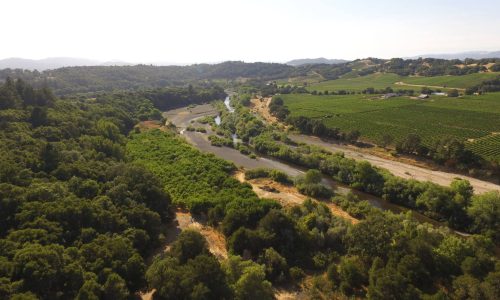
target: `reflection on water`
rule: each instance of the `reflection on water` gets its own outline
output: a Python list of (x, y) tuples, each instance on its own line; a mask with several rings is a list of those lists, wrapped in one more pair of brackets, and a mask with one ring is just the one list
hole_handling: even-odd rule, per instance
[(221, 123), (221, 119), (220, 115), (218, 115), (214, 118), (216, 125), (220, 125)]
[(230, 113), (234, 113), (235, 111), (235, 109), (231, 106), (230, 101), (230, 96), (227, 96), (224, 101), (224, 103)]

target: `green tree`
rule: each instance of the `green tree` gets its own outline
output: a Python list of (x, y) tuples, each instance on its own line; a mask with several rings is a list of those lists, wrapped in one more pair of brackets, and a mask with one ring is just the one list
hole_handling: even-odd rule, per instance
[(16, 90), (14, 82), (11, 78), (8, 77), (3, 85), (0, 86), (0, 110), (6, 109), (15, 108), (19, 102), (19, 97)]
[(307, 171), (304, 177), (304, 182), (307, 184), (320, 183), (322, 178), (322, 175), (320, 171), (313, 169), (311, 169)]
[(275, 299), (271, 284), (271, 283), (265, 280), (265, 274), (261, 267), (255, 266), (246, 268), (243, 272), (242, 275), (234, 285), (235, 294), (235, 298), (239, 300), (246, 300), (261, 299), (266, 300)]
[(102, 287), (93, 279), (89, 279), (84, 282), (84, 283), (80, 289), (76, 297), (77, 300), (96, 300), (101, 299)]
[(351, 143), (353, 143), (353, 144), (357, 142), (361, 135), (361, 134), (359, 130), (352, 130), (346, 134), (346, 140)]
[(457, 89), (453, 89), (449, 91), (447, 95), (449, 96), (447, 97), (458, 97), (459, 95), (459, 93)]
[(468, 207), (470, 204), (471, 199), (474, 193), (474, 189), (473, 187), (468, 180), (458, 179), (454, 179), (450, 185), (451, 188), (456, 194), (461, 196), (461, 198), (462, 202), (460, 204), (464, 207)]
[(108, 274), (108, 276), (103, 286), (103, 293), (104, 299), (115, 300), (127, 299), (129, 292), (126, 285), (125, 281), (119, 275), (115, 273)]
[(59, 285), (64, 264), (63, 257), (63, 247), (59, 245), (50, 245), (44, 246), (37, 244), (28, 244), (16, 252), (13, 259), (15, 266), (14, 276), (25, 280), (25, 287), (41, 296), (48, 297), (52, 292), (61, 288)]
[(384, 134), (381, 139), (381, 146), (385, 148), (391, 144), (394, 140), (393, 136), (392, 136), (388, 134)]
[(194, 230), (184, 230), (178, 237), (176, 241), (172, 244), (170, 252), (172, 256), (176, 257), (181, 263), (185, 263), (190, 259), (192, 259), (199, 255), (209, 253), (206, 240), (198, 231)]
[(350, 257), (343, 257), (338, 268), (339, 272), (340, 284), (340, 289), (345, 293), (349, 295), (353, 293), (356, 290), (362, 287), (367, 281), (367, 275), (365, 272), (365, 268), (361, 260), (355, 256)]
[(479, 232), (486, 233), (492, 236), (496, 241), (500, 241), (500, 231), (498, 230), (500, 227), (500, 192), (496, 191), (492, 191), (484, 194), (473, 196), (471, 204), (467, 211), (468, 215), (472, 218), (473, 222), (472, 226), (474, 231)]
[(407, 136), (403, 142), (398, 144), (396, 148), (397, 151), (400, 152), (405, 153), (412, 154), (416, 153), (419, 149), (421, 145), (421, 139), (417, 134), (411, 133), (407, 135)]
[(403, 299), (411, 300), (416, 299), (420, 299), (419, 291), (409, 283), (407, 279), (400, 273), (396, 270), (390, 267), (386, 267), (375, 271), (372, 275), (370, 284), (368, 288), (368, 298), (371, 299), (381, 299), (379, 300), (392, 299), (396, 300)]
[(45, 107), (35, 106), (32, 110), (30, 118), (30, 121), (33, 127), (37, 127), (45, 125), (48, 123), (47, 110)]
[(288, 265), (286, 259), (277, 252), (272, 248), (266, 248), (262, 257), (258, 260), (265, 265), (266, 276), (270, 281), (275, 282), (273, 281), (280, 282), (284, 282), (288, 276)]
[(456, 278), (453, 282), (453, 298), (461, 300), (472, 299), (484, 299), (481, 289), (479, 280), (469, 275), (463, 275)]
[(274, 299), (271, 283), (265, 279), (266, 275), (265, 276), (264, 266), (258, 264), (250, 260), (244, 260), (239, 256), (230, 256), (223, 264), (223, 268), (226, 274), (229, 283), (234, 291), (234, 295), (236, 299), (241, 300), (266, 299)]

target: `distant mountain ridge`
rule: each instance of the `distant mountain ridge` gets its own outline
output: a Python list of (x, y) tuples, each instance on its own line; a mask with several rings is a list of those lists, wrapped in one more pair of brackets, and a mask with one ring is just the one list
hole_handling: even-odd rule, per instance
[(286, 62), (285, 64), (293, 66), (298, 66), (310, 64), (339, 64), (349, 62), (348, 60), (340, 59), (327, 59), (322, 57), (320, 58), (316, 58), (312, 59), (308, 58), (304, 59), (297, 59)]
[(467, 52), (452, 53), (432, 54), (426, 54), (410, 57), (407, 58), (412, 59), (416, 59), (420, 57), (425, 58), (429, 58), (444, 59), (448, 60), (453, 59), (458, 59), (463, 60), (467, 58), (474, 59), (496, 58), (500, 58), (500, 51), (469, 51)]
[(77, 58), (67, 57), (50, 57), (52, 58), (39, 59), (39, 60), (19, 58), (9, 58), (0, 60), (0, 69), (4, 69), (8, 68), (13, 69), (18, 69), (35, 70), (42, 71), (51, 69), (55, 69), (64, 67), (85, 66), (111, 66), (116, 65), (120, 66), (132, 64), (120, 61), (110, 61), (106, 62), (94, 60)]

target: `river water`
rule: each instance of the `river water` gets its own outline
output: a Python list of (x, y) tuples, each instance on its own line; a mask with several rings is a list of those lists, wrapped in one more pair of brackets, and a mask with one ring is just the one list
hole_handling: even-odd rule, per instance
[[(307, 171), (303, 168), (290, 163), (284, 162), (271, 157), (260, 157), (254, 159), (242, 154), (238, 150), (227, 147), (218, 147), (212, 146), (208, 139), (208, 135), (212, 134), (209, 126), (207, 126), (207, 134), (197, 132), (193, 132), (184, 130), (192, 121), (202, 117), (212, 115), (215, 119), (216, 124), (220, 124), (221, 118), (217, 111), (209, 104), (199, 105), (194, 108), (182, 108), (165, 112), (163, 115), (179, 128), (182, 135), (186, 137), (187, 141), (203, 152), (211, 153), (218, 157), (232, 162), (238, 167), (242, 167), (245, 169), (266, 168), (279, 170), (293, 177), (303, 174)], [(408, 211), (408, 209), (391, 203), (373, 195), (367, 194), (335, 181), (329, 177), (323, 175), (322, 183), (326, 186), (332, 189), (334, 193), (341, 195), (345, 195), (351, 192), (357, 196), (362, 200), (366, 200), (372, 205), (378, 208), (391, 211), (397, 213)], [(415, 211), (412, 213), (417, 220), (430, 223), (436, 225), (443, 225)], [(230, 103), (228, 96), (224, 102), (229, 112), (234, 112), (235, 110)], [(233, 135), (233, 140), (238, 138)]]
[[(225, 97), (224, 103), (227, 109), (230, 113), (234, 113), (235, 112), (235, 108), (231, 106), (230, 100), (231, 94)], [(241, 142), (236, 133), (232, 133), (231, 137), (232, 137), (233, 144), (236, 145)], [(220, 125), (221, 121), (220, 115), (218, 115), (215, 117), (215, 121), (217, 125)]]

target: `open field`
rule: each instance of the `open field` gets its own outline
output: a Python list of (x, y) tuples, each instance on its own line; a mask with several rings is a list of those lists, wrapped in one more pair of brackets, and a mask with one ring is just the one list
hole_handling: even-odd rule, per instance
[(492, 73), (476, 73), (467, 75), (459, 76), (446, 76), (424, 77), (403, 77), (401, 81), (405, 83), (412, 84), (420, 85), (437, 86), (452, 87), (461, 88), (467, 88), (481, 83), (486, 80), (492, 79), (499, 75), (500, 73), (496, 72)]
[(400, 97), (383, 100), (375, 96), (361, 95), (337, 96), (289, 95), (282, 95), (286, 105), (290, 108), (291, 116), (304, 116), (312, 118), (322, 119), (328, 127), (336, 127), (343, 131), (359, 130), (363, 140), (379, 143), (383, 135), (388, 134), (394, 137), (395, 141), (401, 140), (410, 133), (416, 133), (421, 137), (424, 144), (430, 145), (438, 139), (449, 137), (456, 138), (467, 142), (467, 146), (476, 153), (486, 158), (500, 159), (500, 153), (500, 97), (500, 93), (492, 93), (481, 96), (465, 96), (460, 98), (432, 97), (427, 100), (415, 100), (408, 97)]
[(367, 88), (371, 87), (377, 89), (383, 89), (387, 87), (392, 86), (397, 82), (402, 81), (402, 77), (396, 74), (377, 73), (365, 76), (345, 79), (341, 78), (336, 80), (330, 80), (321, 82), (317, 84), (310, 85), (308, 88), (310, 90), (325, 91), (323, 90), (336, 91), (340, 90), (355, 91), (361, 91)]
[[(352, 91), (361, 91), (367, 88), (383, 89), (389, 87), (396, 89), (413, 89), (419, 92), (420, 88), (412, 85), (419, 85), (451, 88), (464, 89), (478, 84), (485, 80), (494, 78), (500, 74), (497, 72), (495, 73), (478, 73), (460, 76), (444, 76), (426, 77), (404, 76), (400, 76), (396, 74), (388, 73), (380, 73), (372, 74), (360, 77), (348, 78), (342, 78), (335, 80), (324, 81), (319, 83), (310, 85), (308, 89), (313, 90), (322, 91), (326, 90), (333, 91), (343, 90)], [(395, 84), (397, 83), (404, 83), (402, 84)]]

